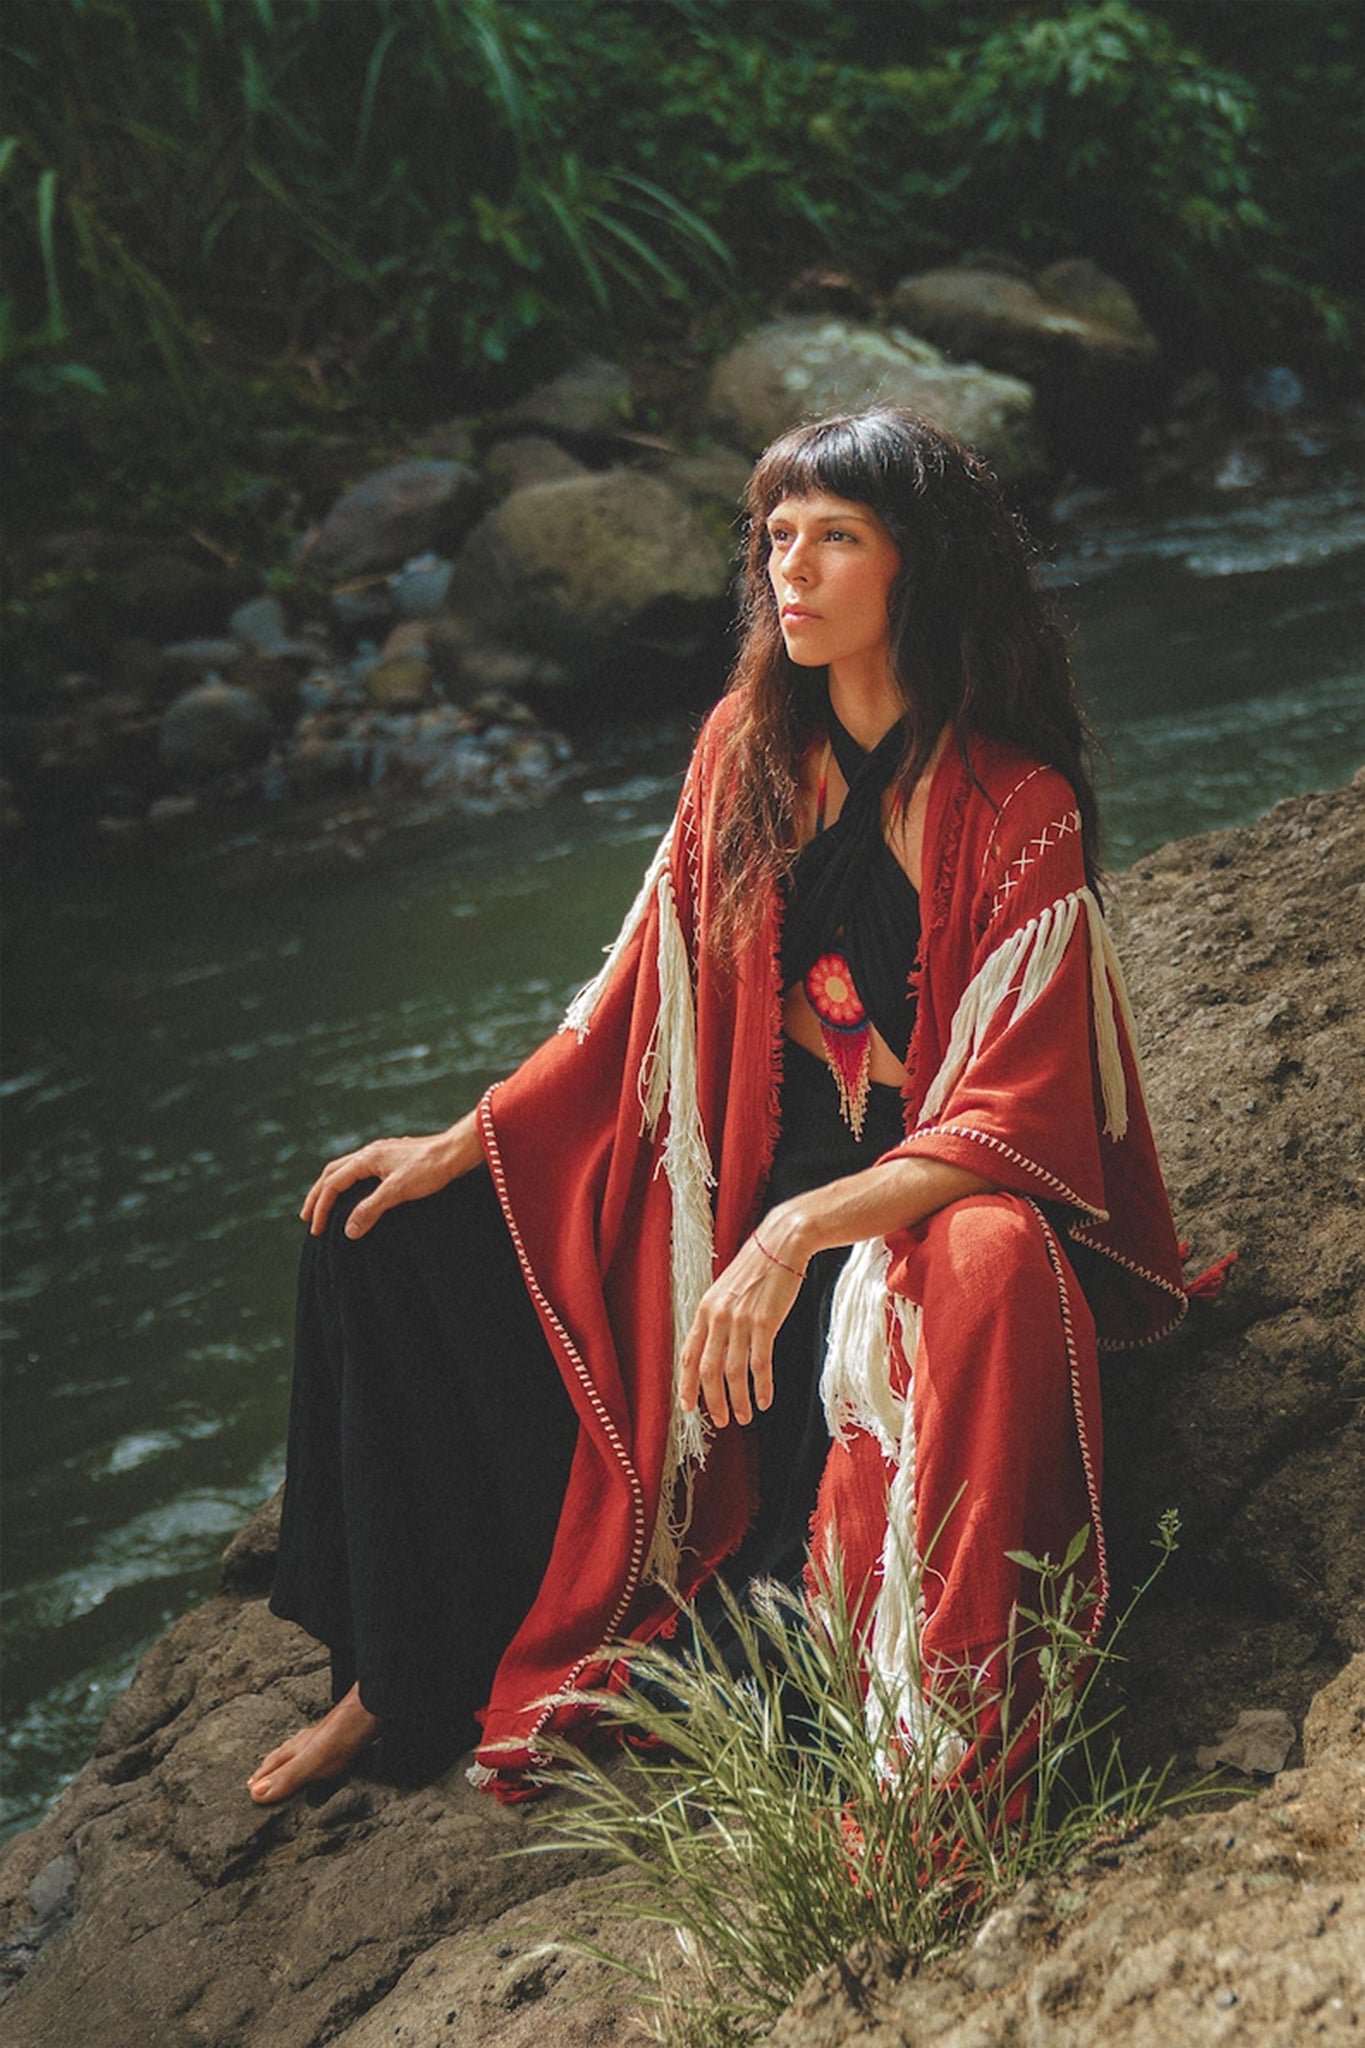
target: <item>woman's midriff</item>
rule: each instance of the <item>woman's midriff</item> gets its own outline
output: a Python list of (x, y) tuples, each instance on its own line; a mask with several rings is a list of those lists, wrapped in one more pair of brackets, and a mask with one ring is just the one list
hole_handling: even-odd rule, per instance
[[(824, 1061), (826, 1057), (819, 1021), (801, 985), (797, 983), (786, 991), (783, 1003), (783, 1027), (786, 1036)], [(907, 1072), (875, 1027), (869, 1023), (870, 1051), (870, 1078), (873, 1082), (901, 1088), (907, 1079)]]

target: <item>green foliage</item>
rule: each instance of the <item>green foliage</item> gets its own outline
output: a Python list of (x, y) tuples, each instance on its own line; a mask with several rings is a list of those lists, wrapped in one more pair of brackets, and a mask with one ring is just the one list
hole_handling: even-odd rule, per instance
[(341, 373), (388, 349), (417, 356), (451, 348), (460, 362), (501, 361), (524, 333), (568, 310), (607, 309), (619, 295), (677, 300), (729, 260), (714, 232), (669, 190), (632, 166), (592, 159), (560, 39), (592, 14), (586, 0), (564, 0), (544, 17), (491, 0), (297, 0), (287, 6), (194, 0), (149, 9), (121, 0), (23, 0), (11, 13), (9, 61), (17, 87), (14, 124), (5, 144), (7, 229), (21, 242), (17, 298), (44, 291), (42, 318), (10, 319), (10, 356), (48, 348), (67, 334), (60, 270), (80, 297), (82, 327), (125, 360), (142, 343), (178, 386), (212, 348), (326, 352)]
[(9, 0), (0, 34), (8, 96), (0, 121), (0, 221), (8, 265), (0, 292), (0, 370), (20, 411), (53, 406), (78, 424), (133, 380), (168, 389), (178, 432), (202, 439), (204, 417), (249, 404), (253, 379), (288, 388), (299, 411), (342, 408), (387, 379), (422, 380), (475, 405), (569, 346), (673, 347), (735, 331), (800, 269), (834, 260), (876, 286), (962, 249), (988, 248), (1034, 260), (1084, 253), (1119, 273), (1186, 355), (1254, 359), (1266, 342), (1353, 358), (1360, 332), (1346, 198), (1362, 172), (1358, 65), (1332, 0), (1267, 0), (1250, 10), (1186, 0), (913, 0), (851, 8), (842, 0), (79, 0)]
[[(987, 1699), (982, 1678), (932, 1692), (932, 1723), (913, 1748), (886, 1732), (899, 1726), (900, 1688), (875, 1670), (836, 1576), (815, 1617), (780, 1588), (753, 1615), (725, 1602), (741, 1655), (727, 1661), (714, 1639), (697, 1626), (695, 1651), (632, 1650), (629, 1690), (594, 1696), (607, 1723), (657, 1746), (635, 1751), (626, 1764), (601, 1764), (564, 1745), (558, 1753), (567, 1796), (543, 1816), (535, 1848), (603, 1851), (615, 1874), (603, 1895), (607, 1912), (673, 1929), (696, 1985), (683, 1997), (652, 1984), (664, 2039), (693, 2048), (758, 2039), (814, 1970), (866, 1939), (887, 1943), (915, 1965), (959, 1944), (992, 1907), (1030, 1877), (1060, 1869), (1101, 1839), (1125, 1838), (1172, 1802), (1166, 1775), (1126, 1774), (1101, 1692), (1115, 1637), (1176, 1546), (1177, 1518), (1169, 1513), (1159, 1526), (1157, 1563), (1101, 1650), (1089, 1643), (1094, 1595), (1074, 1577), (1086, 1531), (1058, 1564), (1018, 1555), (1040, 1589), (1037, 1607), (1020, 1615), (1005, 1666), (1036, 1656), (1044, 1684), (1027, 1825), (1003, 1781), (969, 1786), (944, 1765), (967, 1747)], [(913, 1700), (927, 1694), (913, 1631), (904, 1681)], [(1013, 1739), (1006, 1705), (1003, 1744)]]

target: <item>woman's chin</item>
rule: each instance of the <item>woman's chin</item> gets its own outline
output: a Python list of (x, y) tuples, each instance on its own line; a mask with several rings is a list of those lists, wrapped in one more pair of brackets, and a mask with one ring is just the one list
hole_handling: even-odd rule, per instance
[(803, 648), (800, 642), (784, 635), (784, 643), (788, 659), (795, 665), (809, 669), (826, 667), (827, 663), (824, 658), (807, 647)]

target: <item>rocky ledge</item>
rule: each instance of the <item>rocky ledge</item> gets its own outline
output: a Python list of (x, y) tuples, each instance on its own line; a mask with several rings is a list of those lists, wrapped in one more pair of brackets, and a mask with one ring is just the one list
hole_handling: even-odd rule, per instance
[[(1189, 1762), (1206, 1746), (1241, 1760), (1228, 1791), (1265, 1785), (1251, 1802), (1178, 1812), (1138, 1842), (1112, 1845), (998, 1910), (963, 1955), (899, 1980), (893, 1957), (855, 1954), (814, 1980), (772, 2036), (786, 2048), (935, 2041), (939, 2048), (1078, 2048), (1102, 2035), (1109, 2048), (1291, 2048), (1358, 2043), (1365, 2022), (1365, 1529), (1362, 1525), (1362, 1318), (1365, 1311), (1360, 1018), (1365, 1012), (1365, 779), (1346, 790), (1283, 803), (1254, 826), (1165, 847), (1113, 886), (1113, 906), (1138, 1012), (1158, 1137), (1195, 1267), (1237, 1250), (1230, 1286), (1162, 1347), (1111, 1368), (1107, 1506), (1120, 1586), (1138, 1578), (1158, 1513), (1175, 1504), (1185, 1522), (1181, 1553), (1140, 1612), (1129, 1637), (1128, 1715), (1135, 1756)], [(545, 2043), (600, 2048), (639, 2039), (636, 1987), (568, 1946), (601, 1937), (589, 1871), (573, 1856), (511, 1857), (531, 1823), (472, 1792), (457, 1769), (427, 1791), (401, 1793), (360, 1773), (275, 1811), (253, 1808), (241, 1784), (254, 1758), (324, 1703), (325, 1676), (317, 1649), (265, 1611), (274, 1529), (267, 1509), (227, 1554), (221, 1594), (182, 1619), (153, 1648), (100, 1734), (96, 1754), (40, 1825), (11, 1845), (0, 1871), (10, 2048), (303, 2048)], [(1245, 1740), (1282, 1730), (1270, 1753)], [(647, 1936), (612, 1929), (616, 1947)]]

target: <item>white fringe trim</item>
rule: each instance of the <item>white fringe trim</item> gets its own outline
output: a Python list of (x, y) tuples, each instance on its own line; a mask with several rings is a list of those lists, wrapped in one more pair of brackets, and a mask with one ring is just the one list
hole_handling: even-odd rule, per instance
[(660, 877), (667, 872), (675, 826), (671, 823), (659, 845), (616, 938), (606, 950), (606, 958), (601, 970), (574, 996), (558, 1029), (575, 1031), (581, 1043), (589, 1031), (593, 1012), (628, 945), (645, 914)]
[(714, 1175), (702, 1123), (697, 1088), (695, 1001), (690, 963), (678, 916), (670, 870), (676, 820), (663, 836), (631, 906), (599, 972), (573, 997), (560, 1027), (586, 1038), (598, 1003), (654, 900), (658, 913), (658, 1011), (638, 1076), (643, 1135), (654, 1136), (666, 1107), (667, 1127), (659, 1163), (668, 1181), (673, 1211), (670, 1248), (675, 1399), (662, 1476), (660, 1508), (641, 1574), (678, 1597), (676, 1581), (681, 1550), (692, 1515), (694, 1479), (706, 1456), (707, 1431), (699, 1411), (684, 1412), (677, 1399), (681, 1348), (713, 1272), (714, 1253), (710, 1194)]
[(843, 1265), (833, 1296), (820, 1392), (831, 1437), (842, 1445), (856, 1428), (871, 1434), (888, 1460), (898, 1456), (906, 1402), (892, 1390), (889, 1316), (895, 1312), (901, 1317), (903, 1334), (909, 1317), (907, 1357), (913, 1358), (915, 1306), (898, 1298), (893, 1305), (887, 1283), (890, 1253), (884, 1238), (857, 1242)]
[(1126, 1085), (1114, 1014), (1115, 994), (1130, 1045), (1136, 1048), (1135, 1027), (1118, 955), (1096, 899), (1088, 889), (1083, 892), (1089, 925), (1092, 992), (1102, 1095), (1105, 1109), (1105, 1133), (1117, 1141), (1123, 1137), (1128, 1127)]
[(1114, 992), (1131, 1038), (1132, 1019), (1115, 950), (1094, 893), (1087, 887), (1059, 899), (1002, 941), (966, 987), (955, 1013), (947, 1051), (920, 1109), (920, 1122), (928, 1123), (938, 1115), (1008, 998), (1015, 996), (1009, 1023), (1017, 1021), (1044, 992), (1059, 969), (1084, 910), (1089, 943), (1091, 994), (1106, 1134), (1117, 1141), (1125, 1134), (1128, 1124), (1126, 1087), (1114, 1009)]
[(945, 1725), (935, 1710), (932, 1689), (926, 1681), (921, 1645), (924, 1622), (923, 1562), (918, 1556), (915, 1534), (916, 1451), (912, 1407), (907, 1400), (905, 1428), (898, 1465), (888, 1492), (886, 1537), (879, 1565), (881, 1588), (874, 1607), (869, 1642), (870, 1678), (864, 1706), (865, 1721), (882, 1782), (890, 1783), (897, 1777), (906, 1749), (917, 1756), (927, 1752), (934, 1773), (946, 1776), (966, 1755), (966, 1744), (958, 1730)]
[(658, 1014), (639, 1072), (643, 1133), (653, 1137), (666, 1106), (667, 1128), (659, 1163), (667, 1178), (672, 1204), (671, 1269), (675, 1401), (662, 1476), (659, 1513), (642, 1573), (676, 1595), (680, 1552), (691, 1520), (695, 1476), (706, 1456), (707, 1438), (700, 1410), (683, 1411), (678, 1398), (680, 1354), (702, 1296), (713, 1278), (714, 1252), (710, 1192), (715, 1182), (698, 1100), (695, 1004), (690, 964), (677, 913), (670, 870), (665, 860), (654, 881), (658, 908)]
[(882, 1779), (895, 1777), (897, 1742), (920, 1748), (927, 1734), (927, 1712), (922, 1680), (920, 1642), (924, 1617), (920, 1566), (915, 1539), (915, 1440), (911, 1405), (907, 1400), (897, 1467), (888, 1490), (886, 1534), (879, 1564), (880, 1589), (875, 1600), (868, 1649), (871, 1669), (863, 1713)]
[(869, 1240), (854, 1246), (835, 1289), (821, 1392), (831, 1436), (843, 1443), (855, 1428), (870, 1434), (895, 1469), (888, 1491), (886, 1528), (868, 1642), (870, 1677), (865, 1702), (866, 1723), (883, 1779), (895, 1778), (907, 1749), (918, 1753), (931, 1744), (934, 1769), (947, 1772), (960, 1760), (964, 1745), (951, 1731), (939, 1728), (924, 1684), (920, 1642), (923, 1623), (922, 1564), (916, 1546), (916, 1447), (911, 1390), (900, 1396), (892, 1387), (891, 1318), (896, 1317), (903, 1352), (912, 1369), (919, 1335), (917, 1306), (888, 1292), (889, 1251), (884, 1240)]

